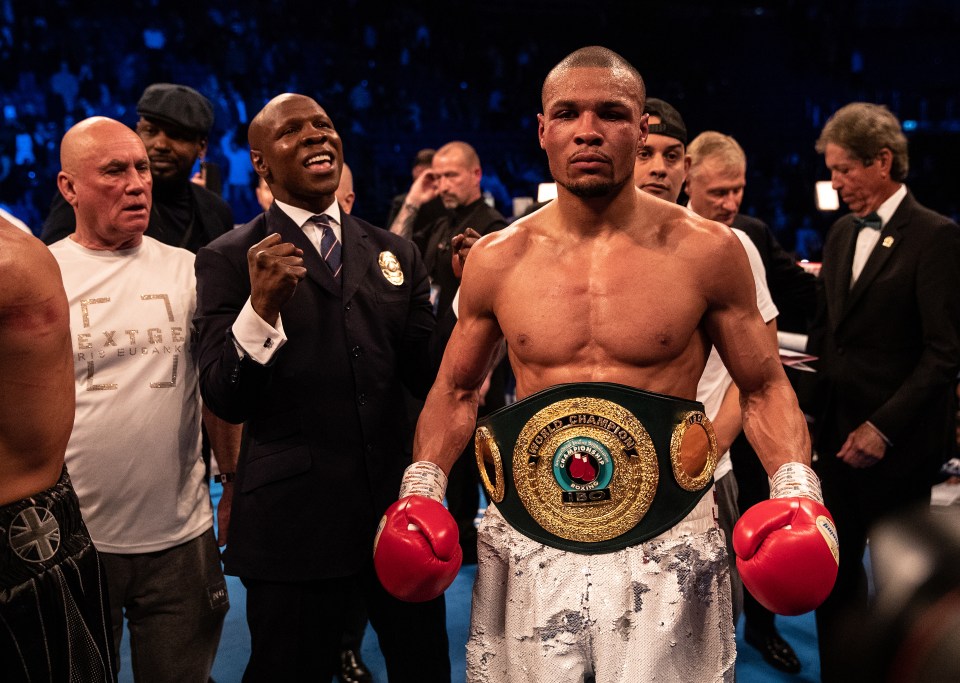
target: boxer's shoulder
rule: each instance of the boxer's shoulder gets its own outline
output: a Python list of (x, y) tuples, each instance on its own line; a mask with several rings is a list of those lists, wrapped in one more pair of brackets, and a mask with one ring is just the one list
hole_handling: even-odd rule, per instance
[(0, 271), (5, 275), (0, 281), (0, 307), (29, 305), (49, 299), (54, 294), (63, 293), (59, 268), (55, 259), (48, 249), (40, 240), (17, 229), (0, 230)]

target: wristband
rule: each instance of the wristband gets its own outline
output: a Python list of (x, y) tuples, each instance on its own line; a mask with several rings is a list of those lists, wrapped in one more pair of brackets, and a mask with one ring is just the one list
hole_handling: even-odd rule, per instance
[(419, 461), (413, 463), (405, 469), (401, 485), (399, 497), (400, 499), (413, 495), (423, 496), (439, 502), (443, 500), (447, 484), (447, 478), (440, 467), (435, 463), (427, 461)]
[(234, 481), (236, 475), (235, 472), (227, 472), (214, 475), (214, 483), (229, 483)]
[(808, 466), (799, 462), (789, 462), (780, 466), (770, 481), (770, 498), (804, 497), (822, 504), (823, 500), (820, 482), (814, 471)]

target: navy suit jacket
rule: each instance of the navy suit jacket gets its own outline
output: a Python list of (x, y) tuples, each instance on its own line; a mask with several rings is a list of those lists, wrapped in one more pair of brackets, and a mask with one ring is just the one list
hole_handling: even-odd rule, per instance
[[(370, 564), (375, 527), (386, 507), (396, 499), (403, 469), (410, 461), (410, 426), (401, 397), (401, 383), (417, 396), (424, 396), (434, 380), (439, 355), (432, 342), (435, 323), (429, 299), (429, 283), (419, 252), (412, 243), (342, 212), (342, 288), (303, 231), (274, 204), (269, 211), (202, 248), (197, 255), (198, 307), (196, 320), (201, 391), (206, 404), (223, 420), (245, 424), (234, 489), (228, 544), (224, 557), (226, 572), (248, 578), (278, 581), (312, 580), (356, 573)], [(280, 312), (287, 341), (265, 366), (237, 353), (230, 328), (250, 294), (247, 249), (274, 231), (303, 250), (307, 274)], [(378, 259), (386, 252), (393, 253), (402, 268), (404, 282), (393, 285), (382, 272)]]
[(820, 304), (807, 349), (819, 356), (817, 401), (818, 415), (817, 442), (821, 468), (848, 467), (834, 457), (849, 433), (868, 419), (894, 444), (879, 463), (859, 473), (897, 487), (908, 476), (914, 483), (933, 478), (941, 462), (953, 452), (954, 386), (960, 362), (960, 230), (950, 219), (923, 207), (909, 192), (883, 230), (855, 285), (851, 288), (851, 268), (858, 230), (853, 214), (839, 218), (827, 235), (820, 278)]

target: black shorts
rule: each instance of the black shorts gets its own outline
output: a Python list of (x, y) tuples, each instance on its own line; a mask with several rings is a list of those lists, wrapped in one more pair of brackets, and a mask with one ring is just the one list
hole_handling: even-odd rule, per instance
[(110, 615), (101, 563), (80, 514), (79, 503), (65, 467), (59, 481), (50, 488), (23, 500), (0, 507), (0, 666), (5, 682), (36, 681), (115, 681)]

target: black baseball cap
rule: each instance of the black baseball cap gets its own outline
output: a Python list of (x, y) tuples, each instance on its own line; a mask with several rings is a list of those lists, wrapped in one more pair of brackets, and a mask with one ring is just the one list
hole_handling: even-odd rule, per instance
[(675, 138), (685, 145), (687, 144), (687, 130), (684, 122), (678, 111), (671, 105), (662, 99), (651, 98), (646, 101), (645, 113), (659, 117), (661, 121), (656, 124), (649, 124), (649, 133), (657, 134)]
[(194, 89), (187, 86), (167, 83), (155, 83), (146, 88), (137, 105), (137, 111), (140, 116), (164, 123), (169, 123), (194, 132), (203, 137), (208, 135), (213, 123), (213, 106), (209, 99)]

